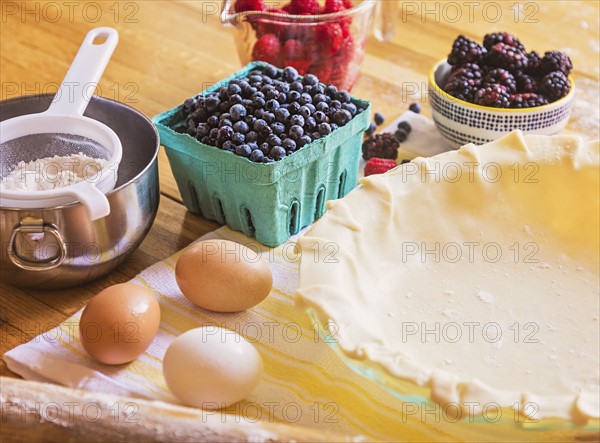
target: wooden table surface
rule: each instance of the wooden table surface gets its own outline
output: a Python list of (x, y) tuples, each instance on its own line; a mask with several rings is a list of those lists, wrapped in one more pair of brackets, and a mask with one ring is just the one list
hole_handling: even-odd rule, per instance
[[(56, 90), (87, 31), (94, 26), (113, 26), (120, 32), (120, 42), (100, 83), (98, 94), (122, 101), (140, 110), (150, 117), (174, 106), (211, 84), (240, 68), (231, 28), (221, 26), (218, 14), (221, 1), (173, 1), (21, 2), (1, 1), (2, 17), (0, 25), (0, 66), (1, 99)], [(403, 2), (399, 12), (397, 34), (393, 41), (384, 43), (370, 37), (360, 79), (353, 91), (353, 95), (371, 100), (375, 111), (381, 112), (390, 120), (405, 111), (410, 103), (420, 100), (427, 114), (425, 86), (429, 69), (438, 60), (446, 56), (453, 39), (461, 32), (480, 40), (486, 32), (507, 31), (515, 33), (528, 48), (537, 50), (564, 49), (571, 55), (574, 63), (578, 98), (569, 130), (598, 138), (597, 108), (599, 89), (599, 1), (535, 1), (510, 1), (490, 2), (429, 2)], [(57, 325), (78, 310), (99, 290), (115, 283), (126, 281), (148, 266), (167, 257), (219, 225), (186, 212), (162, 147), (159, 164), (160, 171), (161, 199), (158, 215), (150, 232), (139, 249), (116, 270), (95, 282), (68, 290), (46, 291), (21, 289), (5, 284), (0, 284), (0, 354)], [(1, 361), (0, 375), (16, 376)]]

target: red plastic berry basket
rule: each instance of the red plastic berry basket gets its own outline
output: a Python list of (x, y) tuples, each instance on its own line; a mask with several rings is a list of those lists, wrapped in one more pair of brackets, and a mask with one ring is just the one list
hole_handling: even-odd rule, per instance
[[(189, 211), (226, 225), (251, 237), (255, 237), (262, 244), (274, 247), (281, 244), (301, 229), (321, 217), (325, 209), (325, 201), (343, 197), (356, 186), (363, 134), (370, 121), (370, 103), (353, 97), (352, 102), (366, 109), (346, 124), (324, 137), (306, 145), (293, 154), (273, 163), (254, 163), (243, 157), (200, 142), (186, 133), (179, 132), (186, 123), (182, 105), (154, 117), (153, 121), (157, 128), (164, 146), (180, 192)], [(234, 79), (244, 77), (255, 68), (266, 66), (261, 62), (253, 62), (231, 76), (202, 92), (203, 95), (213, 92)]]
[[(324, 83), (332, 83), (341, 89), (350, 90), (358, 78), (366, 44), (371, 29), (376, 0), (364, 0), (356, 3), (340, 0), (340, 11), (328, 11), (319, 7), (316, 0), (294, 3), (307, 10), (290, 9), (290, 4), (282, 8), (272, 7), (274, 2), (264, 3), (259, 0), (224, 0), (221, 19), (224, 24), (233, 25), (236, 31), (235, 38), (239, 56), (243, 64), (253, 61), (264, 61), (278, 67), (293, 66), (302, 75), (309, 73), (315, 74)], [(263, 10), (247, 10), (243, 8), (258, 8)], [(345, 4), (352, 7), (343, 10)]]

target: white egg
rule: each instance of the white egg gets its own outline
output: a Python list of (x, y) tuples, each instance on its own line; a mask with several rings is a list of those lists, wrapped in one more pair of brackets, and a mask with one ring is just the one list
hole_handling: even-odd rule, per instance
[(176, 338), (167, 349), (163, 362), (163, 373), (167, 384), (172, 393), (186, 405), (207, 409), (218, 409), (227, 407), (247, 397), (259, 382), (263, 367), (262, 359), (254, 346), (243, 337), (233, 331), (213, 326), (191, 329)]

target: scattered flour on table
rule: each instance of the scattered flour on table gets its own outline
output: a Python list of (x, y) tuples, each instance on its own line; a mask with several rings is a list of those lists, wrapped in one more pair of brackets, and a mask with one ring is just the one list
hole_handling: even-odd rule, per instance
[(0, 191), (39, 191), (56, 189), (72, 185), (87, 179), (94, 179), (104, 166), (107, 160), (90, 157), (82, 153), (66, 156), (58, 156), (43, 158), (28, 162), (21, 161), (16, 166), (0, 183)]

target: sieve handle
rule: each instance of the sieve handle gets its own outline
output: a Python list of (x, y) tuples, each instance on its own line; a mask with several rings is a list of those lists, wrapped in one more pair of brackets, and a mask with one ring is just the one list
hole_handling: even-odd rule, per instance
[(101, 77), (118, 43), (118, 33), (115, 29), (108, 27), (98, 27), (89, 31), (79, 49), (52, 103), (46, 112), (51, 114), (80, 116), (84, 113)]
[(105, 217), (110, 214), (110, 205), (107, 196), (92, 183), (85, 181), (64, 188), (64, 195), (70, 195), (78, 199), (86, 208), (92, 221)]

